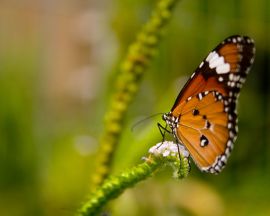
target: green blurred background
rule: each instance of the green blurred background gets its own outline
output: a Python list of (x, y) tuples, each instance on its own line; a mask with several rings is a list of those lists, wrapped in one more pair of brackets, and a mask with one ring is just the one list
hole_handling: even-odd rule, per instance
[[(119, 0), (67, 1), (1, 0), (0, 8), (0, 215), (7, 216), (27, 215), (73, 215), (88, 194), (99, 137), (102, 131), (103, 119), (121, 59), (125, 56), (128, 46), (147, 19), (157, 0)], [(141, 119), (155, 113), (169, 111), (179, 91), (185, 82), (207, 53), (226, 37), (235, 34), (243, 34), (254, 38), (257, 50), (255, 63), (242, 91), (238, 108), (240, 132), (228, 164), (224, 171), (218, 176), (201, 173), (193, 165), (189, 177), (182, 181), (173, 180), (170, 168), (164, 170), (148, 180), (127, 191), (118, 199), (111, 203), (112, 215), (189, 215), (270, 215), (270, 91), (269, 83), (270, 41), (270, 2), (266, 0), (229, 0), (225, 1), (205, 0), (181, 0), (177, 6), (154, 61), (144, 77), (141, 87), (128, 112), (121, 142), (116, 152), (113, 168), (115, 173), (141, 162), (141, 157), (146, 155), (148, 148), (162, 139), (155, 124), (162, 121), (160, 116), (144, 122), (131, 132), (132, 125)]]

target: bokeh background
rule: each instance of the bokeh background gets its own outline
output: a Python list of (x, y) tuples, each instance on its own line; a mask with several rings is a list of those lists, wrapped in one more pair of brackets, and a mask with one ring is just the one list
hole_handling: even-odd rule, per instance
[[(149, 17), (150, 13), (157, 1), (153, 0), (122, 1), (94, 0), (87, 1), (17, 0), (10, 1), (0, 0), (0, 216), (34, 215), (73, 215), (88, 195), (91, 176), (94, 171), (93, 165), (103, 124), (103, 120), (120, 62), (141, 27)], [(238, 108), (240, 132), (228, 164), (224, 171), (218, 176), (200, 173), (194, 165), (189, 177), (182, 181), (173, 180), (170, 168), (166, 169), (132, 189), (127, 190), (121, 197), (111, 203), (112, 215), (182, 215), (186, 216), (195, 215), (270, 215), (270, 85), (270, 2), (266, 0), (229, 0), (225, 1), (205, 0), (183, 0), (178, 3), (154, 61), (145, 75), (138, 93), (127, 114), (126, 124), (120, 144), (116, 150), (113, 168), (115, 173), (139, 163), (149, 147), (162, 140), (155, 123), (162, 122), (160, 116), (144, 122), (131, 131), (132, 125), (145, 117), (156, 113), (169, 111), (179, 91), (185, 82), (207, 53), (226, 37), (235, 34), (245, 34), (255, 39), (257, 51), (256, 60), (241, 94)]]

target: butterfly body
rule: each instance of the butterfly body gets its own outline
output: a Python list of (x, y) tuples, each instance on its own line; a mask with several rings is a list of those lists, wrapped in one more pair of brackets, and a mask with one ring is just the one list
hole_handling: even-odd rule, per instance
[(255, 49), (253, 40), (248, 37), (244, 37), (236, 35), (226, 39), (215, 48), (202, 62), (192, 75), (178, 96), (170, 112), (163, 115), (163, 119), (171, 129), (172, 133), (178, 141), (186, 147), (197, 166), (203, 171), (213, 173), (219, 173), (224, 167), (231, 152), (238, 133), (236, 106), (239, 94), (248, 72), (254, 60)]

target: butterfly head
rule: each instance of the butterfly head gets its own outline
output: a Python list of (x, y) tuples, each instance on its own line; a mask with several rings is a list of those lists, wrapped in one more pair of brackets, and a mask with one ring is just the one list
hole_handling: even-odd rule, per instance
[(162, 115), (162, 118), (166, 123), (172, 130), (173, 132), (178, 126), (179, 118), (172, 115), (172, 112), (168, 112), (170, 113), (166, 113)]

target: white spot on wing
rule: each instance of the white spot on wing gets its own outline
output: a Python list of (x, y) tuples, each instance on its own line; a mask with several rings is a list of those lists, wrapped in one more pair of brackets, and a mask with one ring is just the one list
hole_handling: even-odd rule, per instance
[(227, 145), (228, 147), (232, 147), (233, 145), (232, 141), (230, 140), (228, 140)]
[(227, 159), (225, 155), (222, 155), (221, 160), (222, 162), (226, 163), (227, 161)]
[(208, 61), (209, 62), (211, 58), (212, 60), (213, 56), (217, 53), (214, 51), (212, 52), (210, 52), (206, 59), (206, 61)]
[(229, 75), (229, 80), (231, 80), (231, 82), (234, 78), (234, 74), (232, 73), (230, 74)]
[(202, 100), (203, 97), (201, 93), (199, 93), (198, 96), (199, 100)]
[(202, 138), (200, 145), (201, 147), (205, 147), (207, 142), (207, 140), (203, 139)]
[(215, 58), (210, 59), (209, 63), (209, 67), (212, 68), (214, 68), (220, 65), (222, 65), (226, 62), (224, 62), (224, 57), (222, 56), (218, 57), (220, 56), (216, 55)]
[(240, 77), (240, 75), (235, 75), (233, 79), (235, 82), (239, 81)]
[(228, 73), (230, 70), (230, 65), (227, 63), (225, 63), (224, 58), (223, 56), (220, 56), (214, 51), (210, 53), (206, 59), (206, 61), (210, 62), (209, 63), (209, 66), (211, 69), (216, 68), (216, 72), (219, 74)]
[(228, 63), (224, 63), (226, 64), (223, 64), (217, 67), (216, 70), (217, 73), (220, 74), (228, 73), (230, 70), (230, 65)]
[(200, 69), (204, 64), (204, 62), (201, 62), (201, 64), (199, 66)]
[(223, 77), (219, 76), (221, 77), (218, 77), (218, 81), (221, 82), (224, 80)]

